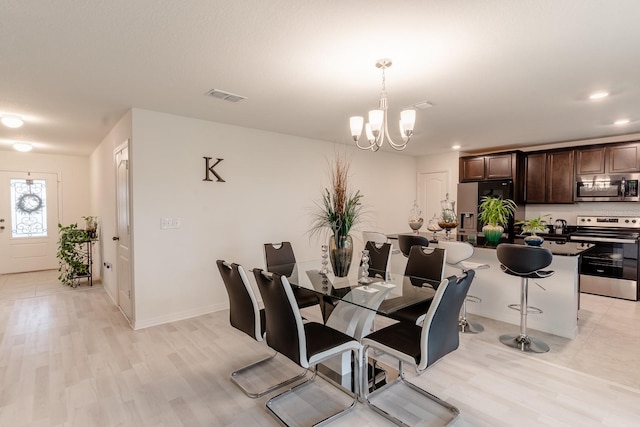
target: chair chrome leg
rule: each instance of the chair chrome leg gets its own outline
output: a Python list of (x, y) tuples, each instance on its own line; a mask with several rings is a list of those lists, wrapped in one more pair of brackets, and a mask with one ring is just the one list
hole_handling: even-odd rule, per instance
[[(419, 387), (405, 379), (403, 368), (403, 363), (400, 359), (398, 365), (399, 374), (398, 378), (392, 382), (373, 392), (372, 395), (380, 392), (386, 388), (398, 382), (404, 384), (410, 389), (431, 400), (449, 411), (453, 417), (444, 426), (450, 426), (457, 420), (460, 414), (459, 409), (434, 395)], [(364, 386), (362, 394), (364, 402), (373, 410), (380, 415), (392, 422), (396, 425), (405, 427), (409, 427), (406, 423), (392, 415), (370, 401), (368, 389)], [(364, 361), (368, 360), (368, 352), (369, 348), (368, 346), (364, 348)], [(363, 384), (368, 384), (367, 372), (365, 369)]]
[[(354, 386), (356, 389), (354, 393), (354, 399), (351, 405), (333, 414), (314, 424), (314, 426), (323, 426), (331, 422), (350, 411), (356, 406), (359, 394), (358, 390), (361, 380), (359, 373), (360, 352), (357, 350), (352, 350), (352, 361), (356, 369), (354, 369)], [(317, 369), (314, 369), (313, 376), (301, 383), (269, 399), (266, 403), (266, 408), (275, 419), (281, 424), (285, 426), (291, 426), (273, 409), (273, 404), (287, 395), (294, 392), (300, 388), (310, 384), (314, 381), (317, 375)]]
[(301, 374), (274, 385), (262, 391), (252, 392), (242, 385), (240, 383), (237, 378), (241, 374), (254, 368), (271, 360), (278, 354), (275, 351), (274, 354), (266, 358), (260, 360), (237, 370), (231, 373), (230, 380), (242, 391), (250, 398), (259, 398), (277, 389), (292, 383), (302, 378), (306, 375), (307, 370), (304, 370)]

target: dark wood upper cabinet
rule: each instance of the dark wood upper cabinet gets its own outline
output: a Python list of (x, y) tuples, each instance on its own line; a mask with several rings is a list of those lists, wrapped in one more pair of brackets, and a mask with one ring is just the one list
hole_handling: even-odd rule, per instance
[(514, 168), (515, 164), (515, 155), (509, 154), (505, 154), (501, 155), (497, 155), (485, 156), (485, 175), (486, 179), (497, 179), (512, 178), (515, 174)]
[(640, 172), (640, 142), (632, 142), (634, 143), (610, 144), (590, 147), (576, 148), (576, 174), (581, 175), (616, 174)]
[(613, 145), (607, 147), (609, 173), (617, 173), (640, 172), (640, 166), (639, 162), (640, 158), (640, 143), (630, 143), (632, 144)]
[(528, 203), (546, 203), (546, 153), (529, 153), (525, 159), (525, 201)]
[(513, 179), (516, 175), (516, 153), (499, 153), (501, 154), (484, 155), (480, 156), (464, 157), (460, 157), (460, 182), (476, 181), (500, 179)]
[(484, 162), (484, 155), (479, 157), (472, 157), (460, 158), (460, 182), (469, 181), (479, 181), (485, 179)]
[(574, 181), (574, 150), (561, 150), (563, 151), (541, 152), (531, 153), (527, 154), (525, 161), (525, 203), (573, 203)]
[(546, 182), (547, 188), (547, 195), (546, 199), (547, 203), (573, 203), (574, 191), (574, 150), (560, 151), (547, 153), (547, 178)]
[(576, 150), (576, 174), (601, 174), (605, 173), (605, 146), (590, 148), (582, 148)]

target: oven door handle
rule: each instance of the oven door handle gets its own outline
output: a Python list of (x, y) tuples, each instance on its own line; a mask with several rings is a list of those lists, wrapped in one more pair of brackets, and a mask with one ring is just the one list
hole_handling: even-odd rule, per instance
[(602, 237), (580, 236), (570, 236), (570, 240), (574, 241), (591, 242), (619, 243), (626, 244), (637, 244), (639, 240), (631, 239), (626, 239), (612, 238)]

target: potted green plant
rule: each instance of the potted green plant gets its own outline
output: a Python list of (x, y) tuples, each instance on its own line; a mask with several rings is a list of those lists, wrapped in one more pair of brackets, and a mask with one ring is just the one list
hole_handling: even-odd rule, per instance
[(482, 231), (487, 241), (490, 245), (496, 245), (500, 239), (504, 231), (504, 226), (508, 224), (509, 218), (513, 216), (517, 207), (516, 203), (510, 199), (504, 199), (500, 197), (486, 196), (481, 199), (479, 209), (480, 213), (479, 218), (483, 226)]
[(57, 256), (59, 263), (59, 274), (58, 278), (60, 282), (69, 286), (76, 287), (80, 277), (86, 277), (89, 272), (89, 268), (86, 257), (79, 249), (78, 245), (86, 242), (89, 238), (87, 231), (77, 228), (77, 223), (66, 226), (58, 224), (59, 236)]
[(320, 203), (316, 204), (316, 210), (313, 214), (312, 225), (310, 231), (310, 235), (319, 234), (331, 230), (329, 242), (329, 256), (335, 277), (344, 277), (348, 274), (353, 253), (353, 240), (349, 234), (352, 228), (361, 220), (362, 212), (361, 200), (363, 196), (360, 192), (351, 190), (348, 185), (350, 162), (342, 157), (337, 157), (330, 173), (330, 187), (324, 189)]
[(537, 233), (542, 233), (547, 231), (546, 220), (544, 219), (551, 216), (548, 214), (544, 215), (540, 215), (534, 218), (526, 219), (522, 221), (516, 222), (516, 225), (522, 225), (521, 235), (526, 234), (530, 234), (524, 238), (525, 243), (532, 246), (540, 246), (545, 239), (541, 236), (537, 235)]

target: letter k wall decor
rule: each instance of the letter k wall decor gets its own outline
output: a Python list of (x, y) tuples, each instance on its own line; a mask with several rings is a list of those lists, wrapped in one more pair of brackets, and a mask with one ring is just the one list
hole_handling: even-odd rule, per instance
[(218, 164), (225, 159), (217, 158), (215, 163), (212, 166), (211, 163), (212, 157), (203, 157), (205, 160), (205, 177), (202, 181), (213, 181), (210, 175), (216, 176), (216, 182), (226, 182), (214, 169)]

